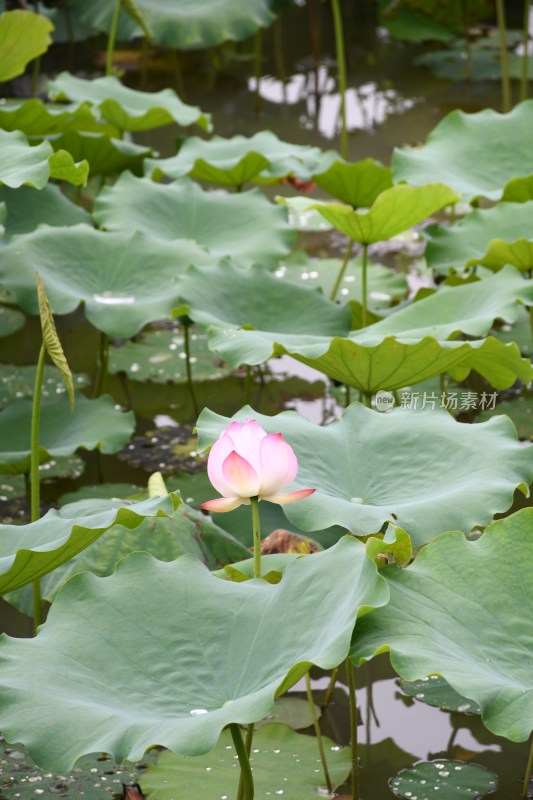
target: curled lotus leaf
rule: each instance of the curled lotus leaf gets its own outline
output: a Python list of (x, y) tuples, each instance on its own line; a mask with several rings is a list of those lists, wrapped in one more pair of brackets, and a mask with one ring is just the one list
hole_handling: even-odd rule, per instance
[(81, 501), (63, 506), (60, 510), (53, 509), (37, 521), (24, 525), (0, 525), (0, 595), (13, 591), (49, 573), (72, 559), (94, 542), (106, 531), (113, 527), (135, 529), (148, 517), (171, 517), (180, 504), (179, 496), (172, 494), (161, 498), (153, 498), (137, 503), (115, 500)]
[(445, 286), (437, 292), (400, 310), (364, 329), (353, 332), (345, 338), (276, 331), (240, 329), (212, 324), (209, 338), (210, 348), (231, 365), (258, 364), (270, 357), (286, 354), (322, 372), (332, 378), (368, 394), (381, 390), (396, 390), (448, 371), (457, 380), (464, 380), (473, 368), (497, 388), (509, 388), (519, 377), (526, 386), (533, 380), (533, 371), (529, 360), (522, 357), (517, 346), (512, 343), (505, 345), (490, 335), (487, 339), (462, 341), (455, 338), (459, 332), (474, 336), (485, 335), (497, 318), (512, 322), (518, 319), (522, 303), (530, 305), (533, 299), (533, 286), (510, 266), (486, 280), (455, 287)]
[(105, 233), (83, 224), (66, 227), (41, 227), (32, 233), (16, 237), (0, 251), (0, 280), (13, 294), (20, 307), (32, 314), (38, 313), (35, 272), (41, 273), (54, 314), (68, 314), (83, 303), (86, 317), (95, 327), (111, 336), (127, 338), (135, 335), (148, 323), (168, 316), (178, 299), (178, 280), (180, 273), (191, 263), (210, 263), (211, 257), (195, 243), (178, 239), (172, 242), (157, 241), (141, 233)]
[(0, 126), (3, 130), (10, 131), (19, 130), (29, 137), (42, 137), (61, 133), (68, 129), (99, 132), (112, 136), (116, 136), (120, 133), (115, 127), (98, 119), (93, 112), (92, 108), (89, 103), (75, 104), (62, 104), (46, 103), (37, 98), (30, 98), (22, 101), (15, 99), (7, 100), (0, 108)]
[(321, 188), (342, 202), (354, 208), (370, 208), (382, 192), (392, 187), (392, 170), (374, 159), (368, 158), (352, 164), (337, 159), (323, 171), (313, 174), (313, 181)]
[(156, 183), (147, 178), (137, 179), (126, 172), (112, 187), (106, 188), (99, 194), (95, 206), (94, 216), (99, 225), (113, 231), (137, 229), (159, 240), (172, 241), (180, 238), (194, 240), (218, 259), (229, 256), (236, 264), (244, 267), (258, 262), (270, 266), (289, 253), (296, 235), (287, 220), (287, 211), (270, 203), (258, 189), (226, 195), (204, 191), (196, 184), (187, 178), (165, 185)]
[(153, 153), (150, 148), (136, 144), (132, 142), (110, 137), (109, 135), (92, 131), (86, 132), (73, 129), (68, 129), (62, 133), (50, 136), (47, 140), (56, 151), (67, 152), (84, 163), (88, 163), (91, 176), (100, 175), (114, 175), (125, 170), (129, 170), (133, 173), (142, 174), (144, 159)]
[(417, 186), (397, 185), (380, 192), (369, 210), (359, 211), (346, 204), (316, 201), (306, 198), (306, 204), (299, 198), (278, 198), (278, 202), (285, 202), (289, 207), (294, 204), (298, 211), (315, 209), (332, 225), (351, 240), (365, 244), (372, 244), (389, 239), (422, 222), (430, 216), (448, 205), (453, 204), (459, 199), (458, 195), (442, 182)]
[(78, 185), (86, 183), (88, 171), (88, 164), (84, 160), (76, 164), (71, 154), (60, 148), (55, 153), (49, 142), (45, 141), (31, 147), (25, 135), (19, 131), (13, 131), (9, 132), (0, 130), (0, 183), (11, 188), (16, 188), (26, 185), (41, 189), (48, 183), (49, 179), (55, 177)]
[[(518, 104), (510, 113), (501, 114), (491, 109), (487, 109), (471, 114), (456, 110), (447, 115), (433, 130), (422, 147), (395, 149), (392, 161), (393, 174), (396, 181), (405, 181), (416, 186), (432, 181), (441, 181), (451, 187), (468, 201), (483, 197), (493, 200), (500, 200), (506, 184), (512, 179), (531, 175), (533, 171), (533, 152), (524, 148), (523, 143), (529, 139), (533, 118), (533, 99)], [(493, 157), (497, 151), (498, 158)]]
[[(115, 453), (126, 444), (134, 429), (134, 416), (132, 412), (125, 413), (116, 409), (110, 396), (103, 396), (95, 400), (90, 400), (82, 395), (77, 396), (75, 408), (71, 411), (66, 394), (41, 398), (41, 413), (40, 460), (45, 461), (52, 457), (71, 455), (80, 447), (90, 450), (99, 449), (104, 453)], [(32, 399), (17, 400), (0, 411), (0, 427), (2, 450), (0, 454), (0, 473), (14, 474), (29, 472), (31, 453), (31, 429)]]
[(239, 187), (251, 181), (262, 183), (277, 183), (284, 177), (293, 176), (302, 180), (310, 180), (311, 176), (335, 155), (324, 154), (318, 147), (293, 144), (282, 141), (271, 131), (261, 131), (250, 137), (236, 136), (229, 139), (215, 136), (208, 140), (192, 137), (186, 140), (176, 156), (167, 159), (147, 161), (147, 170), (155, 179), (163, 176), (178, 178), (187, 175), (195, 179)]
[(506, 264), (511, 264), (519, 269), (526, 270), (533, 268), (533, 240), (527, 239), (533, 220), (533, 201), (521, 203), (502, 202), (490, 209), (476, 209), (461, 220), (445, 228), (435, 225), (428, 226), (423, 233), (427, 241), (426, 258), (429, 266), (440, 272), (445, 273), (452, 269), (458, 271), (478, 265), (486, 266), (494, 270), (499, 269)]
[(467, 541), (463, 534), (455, 531), (444, 533), (421, 550), (413, 564), (404, 570), (391, 566), (383, 570), (391, 590), (391, 600), (386, 609), (370, 614), (362, 620), (352, 644), (351, 658), (357, 665), (370, 659), (378, 652), (389, 651), (394, 669), (405, 680), (416, 680), (432, 673), (441, 674), (457, 692), (479, 705), (483, 722), (490, 731), (513, 741), (526, 741), (533, 728), (533, 675), (532, 664), (533, 636), (527, 610), (533, 601), (531, 570), (533, 563), (533, 508), (526, 508), (510, 516), (493, 522), (477, 541)]
[[(46, 622), (33, 640), (3, 638), (0, 642), (3, 681), (0, 690), (0, 724), (7, 740), (24, 743), (36, 764), (61, 774), (86, 752), (109, 751), (119, 761), (140, 759), (147, 748), (159, 744), (183, 755), (202, 755), (213, 748), (227, 723), (253, 723), (271, 712), (275, 698), (296, 682), (314, 664), (327, 669), (338, 665), (347, 655), (358, 609), (382, 606), (388, 599), (387, 588), (361, 542), (347, 535), (329, 550), (300, 558), (287, 567), (280, 582), (274, 585), (258, 579), (238, 584), (218, 579), (194, 557), (187, 555), (166, 564), (145, 553), (135, 553), (122, 560), (110, 578), (97, 578), (85, 572), (74, 576), (57, 595)], [(131, 656), (117, 658), (117, 651)]]
[(120, 131), (142, 131), (173, 123), (185, 126), (196, 124), (207, 130), (210, 126), (210, 119), (208, 115), (203, 114), (199, 108), (184, 104), (173, 90), (167, 88), (158, 92), (146, 92), (133, 89), (122, 84), (117, 78), (110, 76), (87, 80), (75, 76), (68, 72), (61, 72), (54, 80), (49, 82), (48, 91), (52, 100), (67, 100), (82, 104), (89, 104), (95, 107), (103, 118)]
[[(444, 531), (454, 528), (469, 531), (475, 526), (488, 524), (495, 513), (503, 512), (511, 506), (516, 488), (527, 494), (533, 475), (532, 447), (518, 442), (512, 422), (505, 416), (494, 418), (488, 423), (470, 425), (456, 422), (446, 411), (397, 409), (385, 415), (355, 403), (347, 408), (340, 419), (325, 427), (315, 425), (294, 412), (285, 412), (269, 418), (248, 407), (241, 409), (232, 419), (254, 419), (269, 433), (280, 432), (293, 448), (299, 463), (299, 472), (290, 489), (316, 487), (315, 494), (282, 508), (289, 521), (304, 531), (318, 530), (336, 524), (355, 533), (365, 535), (379, 531), (385, 522), (393, 522), (408, 532), (415, 547), (419, 547)], [(198, 418), (199, 448), (203, 450), (215, 441), (231, 420), (205, 409)]]

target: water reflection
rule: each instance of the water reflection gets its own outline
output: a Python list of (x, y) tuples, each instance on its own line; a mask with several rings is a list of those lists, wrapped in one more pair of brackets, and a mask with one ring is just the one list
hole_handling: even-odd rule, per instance
[[(248, 87), (251, 92), (256, 93), (265, 101), (286, 106), (301, 104), (305, 105), (305, 112), (300, 115), (299, 120), (301, 127), (317, 130), (324, 138), (332, 139), (338, 134), (340, 127), (340, 96), (336, 89), (336, 81), (331, 75), (327, 66), (320, 65), (315, 78), (315, 72), (294, 74), (283, 80), (269, 75), (261, 77), (258, 84), (256, 77), (249, 78)], [(348, 89), (346, 95), (346, 106), (347, 124), (350, 131), (360, 130), (373, 131), (390, 116), (402, 114), (412, 108), (418, 100), (403, 96), (393, 88), (382, 88), (374, 81), (369, 81)]]

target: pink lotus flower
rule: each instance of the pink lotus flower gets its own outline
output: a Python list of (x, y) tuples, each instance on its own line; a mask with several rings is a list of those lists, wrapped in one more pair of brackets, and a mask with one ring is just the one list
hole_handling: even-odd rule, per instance
[(256, 421), (246, 419), (244, 423), (234, 422), (222, 433), (210, 451), (207, 468), (210, 481), (216, 489), (223, 497), (205, 502), (201, 507), (207, 510), (218, 512), (228, 512), (243, 504), (249, 505), (252, 497), (280, 504), (291, 503), (309, 496), (316, 489), (306, 489), (287, 492), (281, 492), (295, 479), (298, 469), (298, 463), (293, 450), (280, 433), (268, 434)]

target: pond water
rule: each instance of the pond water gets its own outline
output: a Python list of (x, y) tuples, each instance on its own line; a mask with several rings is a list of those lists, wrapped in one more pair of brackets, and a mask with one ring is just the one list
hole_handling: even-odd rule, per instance
[[(180, 74), (187, 100), (212, 113), (215, 131), (221, 137), (272, 129), (283, 140), (337, 149), (340, 99), (336, 90), (333, 32), (329, 16), (319, 3), (320, 56), (316, 64), (309, 52), (307, 9), (297, 8), (263, 35), (260, 80), (250, 75), (253, 46), (251, 41), (235, 47), (235, 59), (225, 62), (215, 78), (209, 55), (184, 60)], [(349, 89), (347, 97), (350, 161), (372, 156), (388, 164), (394, 146), (422, 141), (439, 120), (452, 108), (474, 111), (487, 106), (500, 107), (499, 83), (495, 81), (454, 83), (438, 79), (412, 62), (421, 48), (391, 40), (385, 32), (375, 27), (371, 15), (354, 3), (351, 12), (346, 3), (346, 36), (349, 43)], [(363, 800), (382, 800), (390, 795), (387, 782), (400, 768), (409, 766), (415, 759), (455, 758), (482, 764), (499, 774), (500, 785), (492, 797), (502, 800), (518, 797), (527, 757), (527, 746), (490, 735), (476, 715), (445, 712), (403, 694), (384, 655), (357, 672), (362, 767), (361, 780)], [(340, 399), (330, 396), (322, 375), (285, 357), (272, 363), (265, 383), (255, 381), (252, 390), (252, 405), (265, 414), (292, 407), (316, 423), (330, 421), (338, 411)], [(106, 388), (117, 402), (136, 411), (138, 434), (170, 427), (175, 422), (192, 424), (194, 416), (185, 384), (146, 383), (109, 376)], [(93, 454), (82, 456), (87, 466), (81, 479), (66, 478), (43, 487), (44, 501), (51, 503), (60, 494), (97, 481), (99, 474), (109, 481), (145, 485), (147, 470), (108, 455), (97, 459)], [(73, 371), (92, 374), (98, 345), (98, 334), (77, 313), (57, 318), (58, 331)], [(198, 384), (198, 403), (229, 415), (243, 404), (243, 374)], [(349, 742), (347, 691), (341, 679), (323, 721), (324, 732), (343, 745)], [(18, 364), (35, 363), (37, 322), (32, 319), (22, 332), (2, 340), (3, 361)], [(134, 138), (141, 143), (150, 143), (164, 156), (173, 154), (178, 130), (170, 126)], [(323, 254), (339, 253), (339, 242), (329, 235), (308, 240)], [(10, 501), (0, 504), (8, 516), (20, 520), (24, 507)], [(166, 80), (155, 71), (148, 74), (148, 88), (160, 88)], [(313, 683), (318, 699), (330, 678), (316, 675)], [(386, 259), (405, 270), (404, 254)], [(18, 796), (12, 788), (0, 793), (10, 800)], [(163, 452), (159, 457), (162, 471), (169, 473)], [(299, 684), (293, 692), (304, 690)]]

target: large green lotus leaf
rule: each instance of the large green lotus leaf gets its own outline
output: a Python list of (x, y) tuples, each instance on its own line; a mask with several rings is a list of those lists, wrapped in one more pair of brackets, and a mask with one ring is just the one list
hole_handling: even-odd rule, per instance
[[(523, 262), (516, 257), (520, 255), (520, 247), (514, 254), (512, 242), (529, 237), (533, 221), (533, 201), (519, 204), (507, 202), (501, 202), (493, 208), (484, 210), (476, 209), (466, 217), (454, 224), (445, 228), (435, 225), (428, 226), (424, 231), (424, 236), (428, 241), (426, 249), (426, 258), (429, 265), (440, 272), (446, 272), (451, 269), (459, 270), (479, 264), (494, 268), (509, 263), (521, 268)], [(532, 246), (530, 240), (525, 246), (528, 252)], [(497, 243), (492, 240), (504, 240)]]
[(87, 165), (83, 162), (75, 164), (71, 155), (63, 150), (55, 153), (48, 142), (44, 141), (34, 146), (30, 146), (24, 134), (18, 131), (7, 132), (0, 129), (0, 183), (14, 189), (26, 185), (41, 189), (46, 185), (49, 179), (54, 177), (71, 182), (77, 185), (85, 183), (87, 175)]
[(141, 524), (145, 516), (171, 516), (179, 504), (179, 496), (171, 495), (163, 498), (155, 498), (135, 504), (117, 500), (83, 501), (65, 506), (58, 511), (53, 509), (40, 519), (27, 525), (0, 525), (0, 594), (5, 594), (29, 583), (68, 561), (90, 545), (106, 531), (114, 526), (120, 526), (123, 534), (125, 528), (134, 528)]
[(125, 172), (114, 186), (103, 190), (96, 200), (94, 216), (99, 225), (110, 230), (129, 230), (135, 228), (161, 240), (191, 239), (208, 248), (210, 253), (218, 258), (229, 256), (239, 265), (248, 266), (253, 263), (263, 263), (269, 265), (288, 253), (294, 241), (294, 232), (288, 223), (286, 211), (270, 203), (258, 189), (240, 194), (223, 195), (205, 191), (187, 178), (167, 185), (158, 184), (146, 178), (140, 180)]
[[(298, 282), (302, 281), (307, 287), (320, 286), (326, 297), (330, 296), (342, 263), (341, 259), (325, 258), (309, 258), (299, 250), (295, 256), (284, 261), (276, 271), (276, 275)], [(389, 306), (406, 298), (409, 288), (405, 275), (380, 264), (372, 263), (367, 273), (367, 284), (368, 304), (371, 309), (378, 309)], [(339, 291), (340, 298), (345, 302), (351, 300), (362, 301), (362, 266), (360, 257), (349, 260)]]
[[(149, 28), (156, 43), (183, 50), (192, 50), (209, 48), (229, 40), (240, 41), (249, 38), (260, 28), (270, 25), (274, 19), (269, 0), (250, 0), (244, 5), (236, 0), (182, 0), (178, 3), (169, 4), (163, 0), (136, 0), (136, 5)], [(73, 14), (92, 27), (107, 33), (110, 28), (113, 11), (107, 0), (93, 0), (89, 3), (84, 0), (72, 0), (70, 4)], [(119, 21), (119, 40), (124, 40), (140, 35), (139, 28), (127, 13), (122, 9)]]
[[(0, 367), (0, 410), (13, 401), (25, 398), (32, 398), (34, 390), (36, 365), (21, 366), (3, 363)], [(56, 367), (50, 364), (44, 364), (43, 375), (42, 397), (63, 395), (66, 391), (60, 372)], [(73, 375), (74, 385), (76, 389), (87, 387), (90, 382), (87, 376), (83, 374)]]
[(441, 674), (456, 691), (479, 704), (484, 725), (494, 733), (516, 741), (525, 741), (533, 728), (533, 673), (532, 666), (533, 634), (527, 609), (533, 601), (531, 574), (533, 563), (533, 508), (526, 508), (489, 526), (478, 541), (470, 542), (458, 531), (443, 534), (421, 551), (413, 565), (405, 569), (387, 568), (385, 573), (391, 590), (391, 601), (385, 610), (372, 613), (362, 620), (353, 642), (351, 656), (355, 664), (368, 660), (377, 652), (390, 651), (392, 665), (403, 679), (415, 680), (431, 673)]
[(450, 186), (468, 201), (483, 196), (497, 201), (501, 196), (505, 185), (512, 178), (527, 176), (533, 174), (533, 151), (524, 148), (524, 142), (528, 142), (533, 121), (533, 100), (528, 100), (517, 105), (511, 112), (504, 114), (488, 109), (472, 114), (456, 110), (447, 115), (431, 133), (423, 147), (396, 149), (392, 161), (392, 167), (395, 179), (417, 185), (425, 184), (429, 181), (442, 181)]
[(0, 82), (3, 83), (23, 73), (28, 63), (45, 52), (53, 41), (49, 35), (54, 26), (44, 17), (29, 11), (22, 10), (6, 11), (0, 15)]
[(257, 579), (237, 584), (214, 577), (196, 558), (186, 555), (170, 563), (158, 562), (146, 553), (134, 553), (121, 561), (112, 577), (99, 579), (86, 572), (73, 577), (56, 596), (47, 621), (33, 640), (3, 638), (0, 644), (3, 680), (0, 692), (0, 725), (7, 740), (24, 743), (36, 764), (61, 773), (87, 752), (106, 751), (119, 760), (138, 760), (147, 748), (159, 744), (184, 755), (201, 755), (213, 749), (223, 728), (230, 723), (252, 723), (266, 716), (272, 709), (274, 699), (301, 678), (311, 664), (330, 669), (347, 657), (357, 609), (386, 604), (389, 592), (361, 542), (345, 536), (331, 549), (301, 558), (288, 566), (278, 585)]
[[(183, 383), (187, 381), (186, 359), (183, 330), (154, 329), (144, 331), (136, 337), (134, 341), (128, 341), (119, 346), (111, 346), (109, 356), (109, 373), (125, 372), (130, 380), (162, 383)], [(217, 380), (228, 375), (232, 370), (213, 355), (209, 349), (207, 335), (204, 329), (193, 327), (190, 332), (190, 361), (195, 382)]]
[(454, 760), (444, 759), (436, 759), (431, 761), (422, 761), (409, 768), (401, 770), (395, 777), (390, 779), (389, 785), (393, 794), (403, 800), (408, 800), (413, 797), (419, 800), (469, 800), (473, 797), (480, 800), (496, 790), (498, 782), (498, 776), (481, 765)]
[[(392, 314), (367, 328), (353, 333), (349, 339), (328, 339), (299, 330), (297, 336), (291, 331), (263, 327), (263, 330), (234, 330), (213, 319), (201, 320), (215, 324), (210, 333), (210, 348), (234, 366), (243, 363), (258, 364), (272, 356), (286, 353), (324, 372), (331, 377), (366, 392), (382, 389), (396, 389), (448, 370), (459, 378), (466, 377), (469, 368), (474, 368), (501, 388), (511, 385), (519, 373), (526, 385), (531, 381), (531, 374), (527, 360), (521, 361), (517, 348), (504, 349), (493, 339), (482, 342), (445, 342), (460, 332), (473, 336), (481, 336), (487, 333), (496, 318), (512, 323), (518, 319), (521, 307), (518, 303), (533, 304), (533, 283), (525, 280), (510, 266), (488, 279), (455, 287), (444, 286), (437, 292)], [(490, 351), (493, 362), (487, 360)]]
[(53, 312), (57, 314), (71, 313), (83, 302), (86, 316), (93, 325), (111, 336), (130, 337), (139, 332), (145, 324), (167, 316), (178, 299), (177, 282), (180, 272), (191, 263), (205, 263), (212, 260), (195, 242), (178, 240), (171, 242), (156, 241), (142, 233), (105, 233), (84, 225), (67, 227), (40, 227), (33, 233), (17, 237), (0, 250), (0, 281), (11, 290), (21, 308), (33, 314), (38, 313), (35, 272), (41, 274)]
[[(104, 453), (114, 453), (121, 449), (128, 440), (134, 429), (134, 416), (132, 412), (123, 413), (115, 408), (111, 397), (103, 396), (95, 400), (90, 400), (81, 395), (77, 396), (75, 407), (71, 412), (68, 399), (64, 394), (53, 397), (43, 397), (41, 404), (41, 430), (39, 443), (42, 461), (54, 456), (71, 455), (80, 447), (91, 450), (97, 448)], [(11, 473), (29, 472), (31, 445), (30, 447), (32, 403), (31, 399), (21, 399), (7, 406), (0, 414), (0, 438), (2, 449), (0, 456), (0, 472)]]
[[(235, 415), (236, 419), (254, 418), (269, 432), (280, 432), (293, 448), (299, 462), (299, 472), (293, 488), (316, 488), (316, 492), (303, 500), (283, 507), (287, 518), (306, 532), (337, 524), (355, 533), (367, 534), (379, 531), (386, 521), (393, 522), (408, 531), (415, 546), (422, 545), (438, 534), (453, 527), (467, 531), (476, 525), (486, 525), (496, 513), (505, 511), (512, 503), (514, 490), (519, 486), (525, 493), (533, 476), (532, 449), (518, 442), (511, 422), (504, 416), (476, 425), (459, 424), (446, 412), (428, 409), (417, 411), (397, 409), (385, 415), (358, 404), (353, 404), (346, 409), (341, 419), (325, 427), (315, 425), (294, 412), (285, 412), (273, 417), (262, 416), (247, 406)], [(198, 418), (199, 448), (204, 449), (213, 443), (230, 420), (205, 409)]]
[[(270, 357), (288, 355), (333, 379), (367, 394), (372, 394), (380, 390), (392, 391), (420, 382), (447, 372), (457, 381), (465, 380), (471, 370), (475, 370), (497, 389), (508, 389), (519, 378), (527, 387), (533, 379), (533, 369), (528, 358), (523, 358), (517, 345), (513, 343), (505, 344), (491, 336), (481, 340), (465, 341), (436, 340), (433, 336), (423, 336), (415, 328), (408, 334), (381, 335), (373, 327), (352, 333), (351, 338), (325, 337), (296, 334), (284, 334), (216, 326), (211, 326), (209, 334), (209, 348), (230, 364), (258, 364)], [(483, 319), (464, 320), (465, 327), (480, 325)], [(459, 325), (440, 325), (444, 332)], [(395, 323), (387, 321), (385, 327), (394, 328)]]
[(342, 202), (354, 208), (369, 208), (382, 192), (392, 187), (392, 170), (371, 158), (367, 159), (351, 164), (336, 159), (325, 171), (313, 175), (314, 182), (324, 190)]
[[(111, 575), (120, 559), (133, 552), (147, 552), (161, 561), (171, 561), (187, 553), (195, 556), (212, 570), (229, 563), (249, 558), (250, 551), (232, 536), (213, 522), (205, 514), (182, 503), (171, 517), (143, 519), (136, 527), (126, 531), (121, 524), (114, 524), (106, 531), (106, 535), (92, 542), (89, 547), (55, 568), (41, 580), (42, 597), (51, 602), (63, 584), (73, 575), (83, 571), (88, 571), (100, 577)], [(8, 599), (27, 614), (32, 614), (32, 593), (24, 589), (15, 600), (11, 594)], [(69, 505), (61, 511), (68, 516)], [(91, 509), (91, 500), (82, 507)], [(97, 491), (92, 498), (98, 497)]]
[(148, 172), (157, 177), (165, 176), (176, 178), (188, 175), (196, 179), (238, 187), (255, 180), (260, 183), (279, 182), (280, 178), (291, 175), (304, 180), (309, 180), (314, 172), (321, 168), (327, 156), (317, 147), (293, 144), (282, 141), (271, 131), (261, 131), (250, 137), (236, 136), (229, 139), (215, 136), (208, 140), (192, 137), (183, 144), (176, 156), (162, 160), (152, 160), (147, 163)]
[(116, 77), (110, 76), (87, 80), (75, 76), (68, 72), (62, 72), (48, 84), (48, 93), (53, 101), (68, 100), (83, 104), (88, 103), (94, 105), (99, 111), (102, 117), (121, 131), (143, 131), (173, 123), (185, 126), (196, 124), (207, 131), (210, 126), (210, 116), (203, 114), (199, 108), (183, 103), (172, 89), (165, 89), (158, 92), (145, 92), (129, 88), (120, 82)]
[[(254, 732), (251, 766), (254, 772), (254, 788), (256, 797), (284, 795), (292, 800), (313, 800), (327, 793), (322, 770), (317, 770), (317, 744), (315, 738), (294, 732), (289, 726), (278, 723), (268, 723)], [(213, 751), (205, 756), (193, 758), (169, 752), (161, 753), (156, 764), (148, 769), (141, 780), (141, 790), (152, 800), (189, 800), (193, 798), (216, 800), (224, 796), (231, 797), (235, 795), (239, 779), (235, 752), (229, 731), (224, 731)], [(324, 737), (323, 743), (326, 750), (328, 767), (333, 785), (338, 786), (345, 781), (351, 770), (350, 748), (337, 746), (330, 738)]]
[(115, 127), (96, 118), (89, 103), (81, 104), (57, 104), (45, 102), (38, 98), (28, 98), (23, 100), (16, 98), (6, 98), (0, 109), (0, 128), (6, 131), (21, 131), (33, 140), (49, 135), (59, 133), (71, 128), (87, 131), (96, 131), (116, 136), (120, 133)]
[(23, 314), (15, 309), (13, 309), (0, 305), (0, 338), (10, 335), (23, 327), (25, 323), (25, 318)]
[(49, 137), (48, 141), (55, 150), (67, 151), (75, 159), (89, 162), (90, 176), (101, 175), (114, 175), (125, 170), (129, 170), (136, 174), (142, 174), (144, 159), (153, 153), (151, 149), (131, 142), (115, 139), (97, 132), (81, 132), (73, 129), (69, 129), (62, 133)]
[[(260, 363), (270, 357), (272, 350), (271, 337), (285, 333), (305, 336), (315, 333), (323, 335), (347, 335), (351, 325), (351, 313), (348, 306), (341, 306), (326, 299), (319, 290), (278, 278), (259, 264), (247, 269), (241, 269), (227, 262), (212, 267), (200, 268), (190, 267), (180, 281), (179, 292), (184, 305), (176, 310), (175, 314), (185, 314), (204, 325), (218, 325), (243, 326), (254, 329), (254, 348)], [(267, 332), (263, 348), (260, 354), (263, 331)], [(233, 359), (228, 362), (234, 366), (245, 362)], [(227, 337), (232, 340), (231, 331)]]
[(490, 278), (457, 286), (444, 285), (436, 292), (416, 302), (412, 303), (365, 329), (352, 334), (353, 338), (360, 343), (376, 343), (386, 336), (395, 335), (402, 339), (412, 339), (431, 336), (441, 341), (461, 333), (471, 336), (483, 336), (491, 329), (494, 320), (499, 319), (512, 324), (518, 319), (524, 305), (533, 306), (533, 282), (526, 280), (512, 267), (508, 266)]
[(390, 238), (423, 221), (440, 209), (455, 202), (460, 198), (448, 187), (441, 183), (416, 186), (398, 185), (382, 191), (368, 211), (356, 211), (350, 206), (337, 203), (320, 202), (309, 200), (307, 207), (318, 210), (322, 216), (338, 230), (352, 240), (367, 244), (376, 243)]
[(29, 187), (22, 186), (16, 189), (12, 189), (6, 186), (0, 186), (0, 201), (6, 204), (5, 233), (2, 242), (7, 242), (13, 235), (32, 232), (38, 225), (43, 224), (54, 226), (67, 226), (81, 223), (92, 224), (91, 217), (85, 210), (68, 199), (58, 186), (49, 184), (40, 190)]

